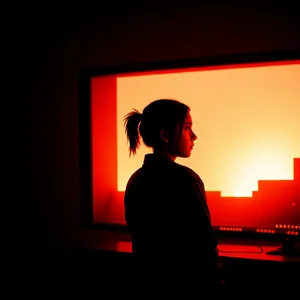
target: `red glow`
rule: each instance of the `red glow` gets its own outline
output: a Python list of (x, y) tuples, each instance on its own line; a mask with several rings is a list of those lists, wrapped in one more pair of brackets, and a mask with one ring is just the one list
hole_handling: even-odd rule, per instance
[(200, 67), (188, 68), (184, 68), (165, 70), (150, 71), (136, 72), (130, 72), (117, 75), (119, 76), (117, 77), (138, 76), (152, 75), (165, 74), (179, 73), (188, 72), (207, 71), (212, 70), (222, 70), (238, 68), (252, 68), (264, 66), (273, 66), (288, 65), (292, 63), (300, 63), (300, 61), (298, 62), (294, 60), (290, 60), (292, 61), (271, 62), (265, 63), (267, 62), (259, 63), (250, 63), (238, 64), (234, 64), (219, 66), (210, 66)]
[[(117, 133), (117, 111), (117, 76), (94, 77), (91, 82), (92, 116), (92, 154), (93, 160), (92, 164), (93, 170), (93, 210), (94, 222), (99, 223), (103, 223), (124, 224), (124, 213), (123, 198), (124, 192), (118, 192)], [(275, 226), (277, 224), (288, 224), (291, 226), (299, 226), (299, 220), (300, 212), (299, 208), (300, 190), (300, 158), (295, 158), (291, 157), (294, 163), (294, 179), (288, 180), (260, 180), (258, 183), (258, 189), (252, 193), (252, 196), (246, 197), (225, 197), (221, 196), (221, 191), (217, 191), (207, 190), (207, 195), (212, 217), (213, 225), (227, 227), (234, 231), (244, 226), (259, 228)], [(194, 69), (163, 71), (158, 72), (138, 73), (123, 74), (118, 77), (135, 76), (149, 74), (160, 74), (181, 72), (200, 71), (199, 67)], [(254, 65), (224, 66), (220, 68), (226, 69), (234, 67), (253, 67), (267, 64), (256, 64)], [(212, 70), (217, 69), (214, 67), (207, 67), (200, 70)], [(126, 145), (119, 145), (119, 147), (126, 147)], [(290, 62), (285, 62), (282, 64), (287, 64)], [(130, 106), (128, 110), (133, 109)]]
[(123, 209), (121, 204), (110, 206), (116, 197), (117, 191), (117, 182), (116, 171), (117, 167), (116, 122), (116, 78), (113, 76), (109, 76), (104, 78), (94, 78), (91, 83), (91, 90), (92, 104), (91, 108), (92, 120), (91, 128), (92, 126), (92, 140), (93, 194), (93, 212), (95, 220), (103, 220), (103, 222), (116, 221), (114, 216), (118, 216), (118, 211)]
[[(215, 226), (250, 226), (256, 228), (271, 227), (275, 227), (278, 223), (282, 224), (299, 225), (300, 208), (296, 208), (296, 205), (290, 206), (289, 203), (295, 199), (300, 199), (300, 158), (298, 158), (294, 160), (294, 180), (281, 180), (259, 181), (259, 186), (258, 191), (253, 192), (252, 197), (222, 197), (220, 192), (207, 191), (207, 197), (212, 216), (212, 221)], [(286, 228), (283, 226), (278, 226), (281, 228)]]

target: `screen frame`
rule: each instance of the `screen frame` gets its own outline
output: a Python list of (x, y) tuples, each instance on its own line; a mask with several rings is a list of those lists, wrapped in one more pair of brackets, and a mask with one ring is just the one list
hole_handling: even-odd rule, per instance
[[(275, 63), (286, 62), (300, 59), (300, 51), (296, 50), (284, 50), (278, 51), (247, 53), (243, 53), (228, 55), (209, 56), (196, 58), (181, 59), (160, 61), (111, 65), (92, 68), (85, 68), (80, 70), (78, 78), (79, 96), (78, 115), (79, 113), (79, 171), (80, 193), (80, 208), (81, 226), (85, 229), (97, 229), (122, 232), (128, 232), (125, 225), (105, 223), (96, 223), (93, 219), (92, 179), (91, 137), (90, 139), (91, 127), (91, 95), (90, 86), (91, 78), (95, 76), (108, 75), (113, 75), (136, 72), (148, 72), (180, 69), (185, 68), (212, 67), (219, 67), (250, 64), (269, 63)], [(223, 231), (216, 229), (217, 233), (221, 236), (228, 237), (249, 237), (275, 239), (281, 239), (286, 237), (286, 234), (278, 233), (274, 234), (251, 232), (245, 232)]]

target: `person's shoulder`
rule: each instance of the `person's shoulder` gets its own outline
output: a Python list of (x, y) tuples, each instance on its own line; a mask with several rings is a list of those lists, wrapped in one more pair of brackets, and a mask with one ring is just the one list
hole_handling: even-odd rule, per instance
[(199, 175), (192, 169), (191, 168), (178, 163), (175, 163), (174, 166), (175, 169), (179, 172), (185, 177), (191, 179), (191, 180), (202, 181)]
[(137, 177), (138, 179), (140, 172), (141, 174), (142, 169), (143, 168), (140, 168), (138, 169), (131, 174), (128, 180), (127, 185), (130, 185)]

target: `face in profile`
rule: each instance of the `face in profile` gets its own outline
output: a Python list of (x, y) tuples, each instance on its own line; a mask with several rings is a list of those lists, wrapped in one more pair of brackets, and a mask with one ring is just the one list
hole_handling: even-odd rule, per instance
[(179, 157), (186, 158), (190, 156), (194, 145), (194, 141), (198, 138), (195, 134), (192, 129), (192, 118), (189, 112), (188, 112), (185, 120), (182, 127), (182, 131), (180, 133), (181, 125), (182, 124), (177, 124), (173, 138), (169, 144), (169, 152)]

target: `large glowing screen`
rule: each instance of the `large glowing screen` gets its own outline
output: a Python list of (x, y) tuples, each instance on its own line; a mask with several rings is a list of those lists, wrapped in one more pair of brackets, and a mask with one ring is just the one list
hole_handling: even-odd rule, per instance
[(95, 222), (124, 224), (123, 194), (129, 176), (142, 165), (144, 155), (153, 151), (142, 144), (135, 157), (129, 157), (128, 147), (123, 125), (123, 117), (134, 108), (140, 111), (153, 100), (164, 98), (178, 99), (190, 106), (194, 131), (198, 137), (191, 157), (186, 159), (179, 158), (175, 161), (195, 170), (204, 181), (214, 226), (252, 227), (299, 226), (299, 211), (300, 186), (299, 182), (300, 154), (300, 62), (296, 61), (278, 64), (242, 65), (218, 68), (200, 68), (166, 71), (103, 76), (95, 76), (92, 80), (92, 147), (93, 169), (93, 212)]

